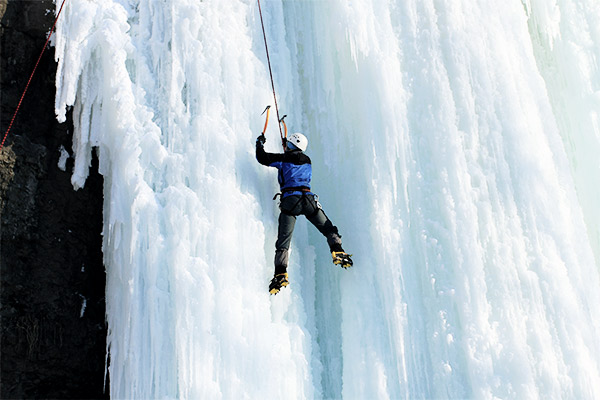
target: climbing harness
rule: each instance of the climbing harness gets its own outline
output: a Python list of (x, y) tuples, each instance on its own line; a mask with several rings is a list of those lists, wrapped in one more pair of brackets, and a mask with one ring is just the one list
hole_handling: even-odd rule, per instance
[[(278, 121), (280, 122), (279, 126), (280, 136), (282, 141), (282, 145), (285, 149), (285, 142), (287, 135), (287, 128), (286, 131), (285, 137), (281, 128), (281, 123), (282, 119), (279, 118), (279, 113), (275, 90), (273, 77), (270, 59), (267, 42), (262, 13), (260, 2), (260, 0), (257, 0), (258, 4), (260, 18), (261, 20), (261, 24), (265, 46), (266, 53), (268, 64), (270, 77), (273, 93), (274, 100)], [(270, 106), (268, 106), (266, 110), (267, 112), (267, 119), (265, 123), (265, 127), (263, 131), (263, 136), (268, 122), (268, 110)]]
[[(293, 214), (288, 210), (295, 210), (300, 202), (307, 200), (310, 202), (310, 197), (312, 197), (313, 202), (311, 203), (314, 209), (314, 211), (310, 214), (304, 214), (310, 218), (316, 215), (320, 211), (318, 210), (323, 210), (321, 205), (317, 194), (311, 193), (309, 188), (303, 186), (301, 187), (294, 187), (282, 189), (282, 191), (274, 196), (272, 200), (276, 200), (279, 196), (280, 198), (279, 206), (281, 213), (292, 216), (296, 216), (300, 214)], [(291, 192), (299, 192), (302, 194), (298, 195), (298, 199), (294, 205), (287, 210), (282, 208), (282, 204), (285, 194)]]
[(56, 24), (61, 13), (66, 0), (63, 0), (60, 8), (46, 41), (28, 81), (20, 99), (11, 120), (9, 125), (0, 144), (0, 151), (3, 147), (5, 142), (14, 122), (23, 100), (41, 59), (44, 52), (55, 29)]

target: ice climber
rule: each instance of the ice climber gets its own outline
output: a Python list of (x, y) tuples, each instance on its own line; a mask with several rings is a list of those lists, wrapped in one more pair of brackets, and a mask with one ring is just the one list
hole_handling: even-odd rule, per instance
[(297, 216), (303, 215), (326, 237), (333, 259), (333, 263), (345, 268), (351, 267), (353, 263), (349, 255), (342, 248), (341, 236), (336, 228), (325, 214), (318, 200), (318, 196), (311, 192), (310, 185), (312, 174), (311, 160), (304, 152), (309, 144), (307, 139), (302, 133), (293, 133), (284, 143), (285, 153), (267, 153), (264, 149), (265, 137), (263, 132), (256, 140), (256, 157), (258, 162), (263, 165), (277, 168), (281, 193), (275, 196), (281, 195), (279, 222), (274, 263), (275, 267), (274, 276), (269, 285), (270, 294), (277, 294), (281, 288), (289, 284), (287, 270), (290, 244)]

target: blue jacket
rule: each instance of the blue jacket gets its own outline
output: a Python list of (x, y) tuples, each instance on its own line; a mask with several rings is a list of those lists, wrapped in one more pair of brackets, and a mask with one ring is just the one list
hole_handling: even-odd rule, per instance
[(265, 152), (264, 147), (261, 143), (257, 142), (256, 149), (256, 160), (263, 165), (278, 168), (278, 180), (283, 197), (291, 195), (298, 195), (308, 191), (310, 194), (310, 184), (312, 176), (312, 168), (310, 158), (300, 150), (288, 151), (284, 153), (269, 153)]

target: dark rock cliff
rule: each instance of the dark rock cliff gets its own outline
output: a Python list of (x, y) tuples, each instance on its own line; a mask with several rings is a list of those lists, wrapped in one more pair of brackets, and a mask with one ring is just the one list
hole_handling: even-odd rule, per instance
[[(54, 49), (48, 48), (42, 58), (5, 145), (0, 152), (0, 290), (1, 297), (0, 324), (1, 341), (0, 398), (103, 398), (106, 337), (104, 297), (105, 291), (105, 274), (101, 255), (102, 203), (102, 178), (98, 173), (95, 159), (85, 189), (75, 191), (70, 184), (71, 157), (67, 160), (65, 172), (58, 167), (61, 146), (71, 153), (71, 123), (57, 124), (54, 113), (55, 75)], [(1, 135), (4, 135), (54, 20), (54, 5), (52, 0), (0, 0), (1, 36), (0, 48), (1, 64), (0, 74)]]

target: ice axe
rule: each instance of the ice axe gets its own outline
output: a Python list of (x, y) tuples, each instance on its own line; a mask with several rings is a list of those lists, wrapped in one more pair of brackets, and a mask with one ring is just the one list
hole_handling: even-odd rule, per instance
[(284, 120), (287, 116), (288, 115), (284, 115), (279, 121), (280, 125), (282, 122), (284, 126), (284, 131), (285, 133), (283, 137), (282, 138), (282, 144), (285, 150), (287, 138), (287, 126)]
[(271, 107), (269, 104), (261, 114), (262, 116), (266, 111), (266, 118), (264, 126), (262, 133), (262, 136), (264, 136), (268, 125), (270, 108)]

